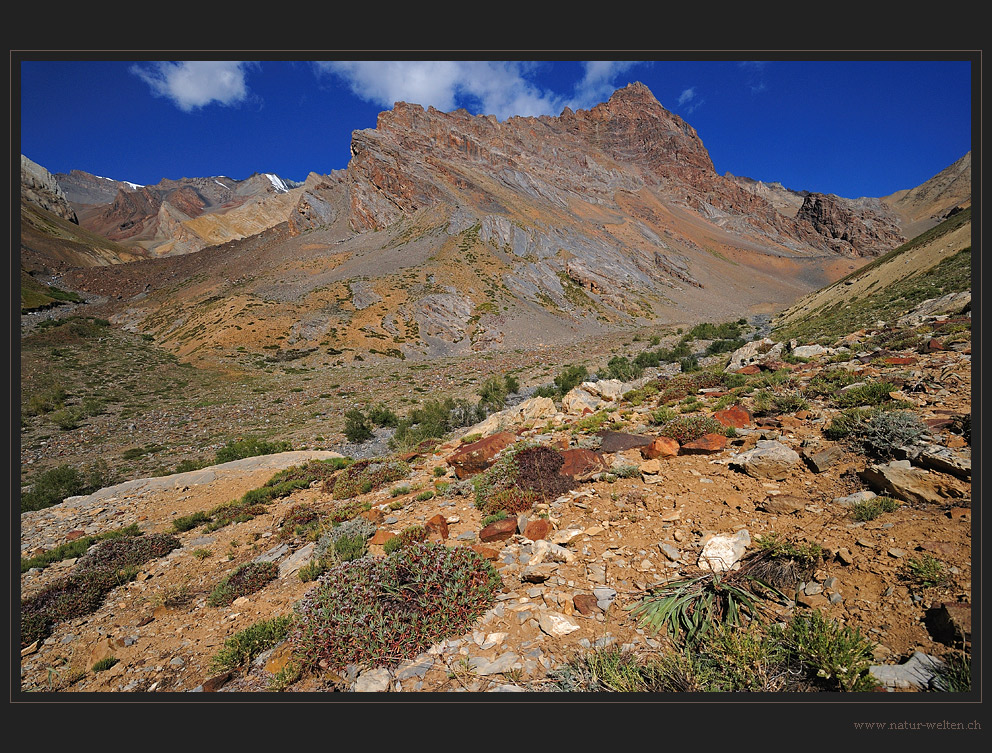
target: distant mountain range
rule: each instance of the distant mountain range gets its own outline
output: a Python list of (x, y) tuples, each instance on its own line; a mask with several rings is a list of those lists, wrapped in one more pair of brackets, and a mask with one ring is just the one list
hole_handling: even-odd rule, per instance
[(693, 127), (661, 106), (643, 84), (630, 84), (590, 111), (564, 111), (559, 117), (516, 117), (505, 120), (400, 103), (380, 114), (376, 128), (354, 131), (349, 167), (298, 183), (260, 172), (240, 182), (226, 177), (184, 178), (141, 187), (76, 171), (54, 175), (22, 157), (22, 267), (37, 275), (58, 273), (70, 288), (105, 298), (104, 311), (111, 320), (154, 337), (163, 346), (188, 358), (261, 356), (275, 349), (334, 356), (337, 362), (361, 358), (417, 358), (518, 346), (654, 322), (689, 321), (777, 310), (897, 246), (970, 203), (970, 153), (923, 185), (887, 197), (846, 199), (715, 172), (711, 159)]

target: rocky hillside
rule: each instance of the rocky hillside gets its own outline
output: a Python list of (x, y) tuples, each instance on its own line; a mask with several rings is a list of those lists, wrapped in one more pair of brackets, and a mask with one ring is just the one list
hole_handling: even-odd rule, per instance
[[(526, 692), (746, 690), (788, 692), (864, 690), (921, 691), (965, 689), (971, 641), (971, 349), (969, 312), (934, 315), (923, 305), (905, 321), (848, 332), (825, 345), (760, 337), (727, 354), (712, 338), (741, 332), (741, 322), (698, 328), (643, 349), (643, 356), (555, 395), (530, 397), (442, 438), (356, 462), (326, 452), (267, 455), (154, 479), (136, 480), (21, 515), (21, 690), (27, 692)], [(718, 610), (661, 629), (666, 595), (678, 584), (698, 611), (714, 598), (735, 598), (751, 646), (696, 634), (692, 626), (732, 623), (734, 613)], [(679, 347), (697, 354), (701, 368), (678, 366)], [(698, 660), (690, 668), (677, 660), (687, 645)], [(825, 649), (803, 651), (808, 633)], [(733, 673), (734, 664), (767, 670)]]
[(281, 193), (261, 175), (237, 185), (227, 179), (185, 179), (118, 193), (113, 203), (78, 211), (83, 225), (165, 257), (121, 268), (80, 269), (65, 281), (75, 289), (107, 300), (94, 314), (146, 336), (185, 360), (253, 369), (273, 350), (313, 368), (506, 351), (539, 343), (566, 343), (631, 327), (770, 313), (839, 278), (902, 242), (893, 213), (881, 202), (809, 195), (794, 209), (731, 177), (717, 175), (703, 143), (690, 125), (661, 106), (645, 86), (633, 83), (590, 111), (565, 111), (557, 117), (495, 119), (401, 103), (380, 115), (376, 128), (355, 131), (348, 170), (328, 176), (310, 175), (305, 184)]
[(937, 175), (915, 188), (898, 192), (882, 199), (900, 216), (903, 233), (910, 238), (915, 237), (956, 212), (971, 206), (972, 173), (971, 168), (971, 151)]

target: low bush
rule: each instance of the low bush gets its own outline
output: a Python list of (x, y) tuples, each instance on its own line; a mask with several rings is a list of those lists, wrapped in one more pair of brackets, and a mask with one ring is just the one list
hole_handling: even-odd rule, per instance
[(20, 617), (22, 646), (48, 637), (56, 624), (92, 613), (101, 605), (107, 593), (134, 577), (142, 564), (165, 555), (181, 545), (179, 540), (168, 534), (148, 534), (110, 538), (100, 542), (79, 558), (70, 576), (51, 584), (35, 595), (21, 601)]
[(291, 450), (290, 442), (282, 441), (271, 442), (257, 437), (250, 436), (243, 439), (230, 441), (222, 448), (217, 451), (214, 461), (219, 464), (245, 458), (278, 453)]
[(868, 500), (856, 503), (851, 506), (851, 514), (855, 521), (861, 522), (865, 522), (876, 519), (883, 513), (892, 512), (898, 508), (898, 502), (894, 499), (884, 496), (877, 496)]
[(370, 492), (387, 484), (406, 478), (412, 470), (407, 462), (392, 458), (386, 459), (363, 459), (351, 464), (332, 480), (328, 479), (324, 484), (325, 491), (329, 491), (334, 499), (347, 499)]
[(278, 565), (273, 562), (261, 561), (263, 562), (250, 562), (240, 566), (218, 583), (208, 596), (207, 605), (214, 607), (227, 606), (236, 599), (256, 592), (263, 588), (266, 584), (278, 577)]
[(683, 415), (670, 420), (661, 427), (659, 434), (673, 439), (682, 445), (700, 438), (705, 434), (714, 433), (725, 435), (728, 428), (710, 416), (700, 415)]
[(414, 543), (385, 558), (365, 558), (345, 563), (329, 570), (296, 605), (297, 618), (291, 637), (295, 656), (304, 670), (315, 670), (320, 667), (336, 672), (351, 663), (373, 666), (392, 665), (415, 656), (448, 636), (461, 634), (491, 606), (502, 583), (498, 574), (489, 562), (467, 547), (449, 547), (435, 543)]
[(137, 524), (132, 524), (126, 527), (109, 531), (96, 535), (84, 536), (69, 542), (59, 545), (52, 549), (30, 558), (21, 558), (21, 572), (24, 573), (33, 568), (43, 569), (54, 562), (77, 558), (81, 556), (94, 544), (107, 539), (141, 535), (141, 530)]
[(42, 472), (35, 476), (29, 490), (21, 493), (21, 511), (40, 510), (60, 503), (67, 497), (89, 494), (112, 483), (112, 479), (107, 471), (104, 463), (98, 462), (83, 468), (78, 468), (65, 464)]

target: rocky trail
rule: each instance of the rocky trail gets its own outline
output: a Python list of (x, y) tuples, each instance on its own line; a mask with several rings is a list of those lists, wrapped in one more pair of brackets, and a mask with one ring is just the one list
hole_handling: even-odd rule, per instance
[[(582, 383), (560, 400), (532, 396), (426, 450), (401, 457), (403, 476), (353, 496), (369, 529), (368, 554), (382, 559), (392, 538), (413, 530), (449, 548), (467, 547), (493, 565), (501, 584), (480, 618), (414, 653), (306, 673), (280, 688), (288, 692), (562, 692), (562, 670), (580, 655), (611, 648), (649, 659), (671, 651), (669, 639), (643, 626), (631, 612), (659, 584), (734, 567), (774, 538), (816, 545), (821, 556), (783, 601), (768, 604), (777, 621), (817, 611), (872, 641), (872, 676), (882, 691), (932, 691), (937, 666), (955, 651), (970, 651), (972, 586), (971, 405), (971, 340), (941, 336), (941, 331), (970, 330), (970, 315), (927, 317), (934, 335), (910, 337), (896, 325), (851, 334), (829, 348), (759, 339), (734, 354), (724, 373), (764, 382), (750, 393), (678, 379), (677, 368), (626, 383), (615, 380)], [(21, 558), (34, 557), (72, 540), (136, 524), (143, 534), (174, 534), (179, 546), (141, 565), (135, 577), (110, 591), (92, 613), (55, 622), (46, 637), (21, 644), (20, 684), (24, 692), (264, 692), (295, 658), (292, 640), (277, 641), (239, 667), (219, 668), (215, 659), (229, 639), (263, 621), (289, 615), (317, 583), (300, 577), (317, 555), (314, 529), (292, 527), (303, 509), (328, 528), (344, 503), (320, 480), (269, 501), (242, 520), (209, 530), (199, 525), (179, 531), (175, 521), (218, 507), (264, 485), (276, 472), (342, 454), (309, 452), (256, 457), (182, 474), (132, 481), (21, 516)], [(471, 481), (497, 465), (508, 447), (547, 447), (559, 459), (566, 490), (492, 522), (477, 505)], [(881, 401), (899, 401), (900, 410), (922, 421), (928, 431), (879, 458), (828, 431), (853, 401), (841, 399), (864, 385), (886, 385)], [(211, 595), (224, 578), (251, 562), (274, 562), (279, 574), (263, 586), (224, 605), (211, 605)], [(67, 559), (21, 572), (21, 598), (29, 599), (73, 573), (80, 560)], [(666, 436), (662, 429), (680, 417), (708, 418), (709, 432), (692, 438)], [(910, 563), (939, 559), (942, 577), (934, 584), (914, 583)], [(872, 516), (861, 513), (872, 499), (895, 501)], [(673, 384), (690, 384), (689, 395), (665, 402)]]

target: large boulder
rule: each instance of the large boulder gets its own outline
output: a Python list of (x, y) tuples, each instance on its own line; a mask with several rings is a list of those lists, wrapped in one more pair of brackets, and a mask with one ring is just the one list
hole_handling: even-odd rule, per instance
[(509, 432), (500, 432), (463, 446), (447, 458), (447, 462), (455, 471), (457, 478), (463, 479), (476, 475), (490, 466), (494, 461), (497, 454), (516, 441), (516, 435)]
[(734, 456), (730, 460), (730, 466), (743, 470), (746, 474), (755, 478), (766, 478), (776, 480), (784, 479), (801, 461), (799, 454), (787, 446), (776, 440), (759, 440), (754, 448)]

